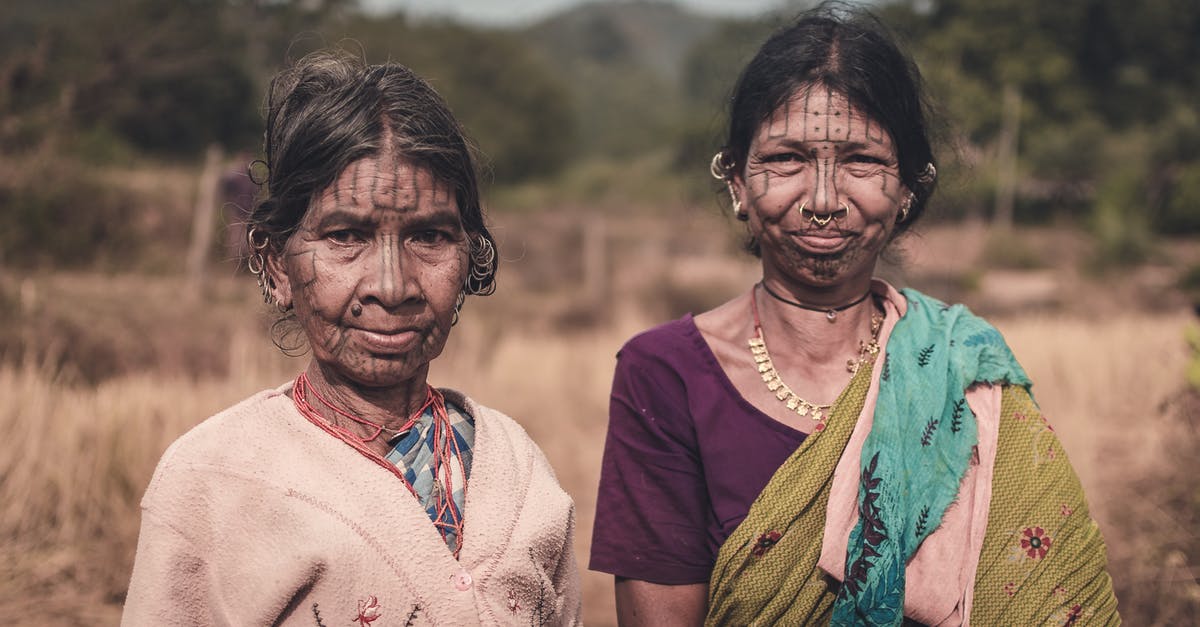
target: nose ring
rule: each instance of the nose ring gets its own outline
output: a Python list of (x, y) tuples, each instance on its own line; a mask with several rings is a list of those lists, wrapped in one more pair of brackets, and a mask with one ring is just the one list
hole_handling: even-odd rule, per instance
[(840, 209), (820, 217), (816, 212), (806, 209), (806, 200), (800, 207), (801, 219), (804, 219), (805, 210), (809, 212), (808, 220), (812, 224), (823, 227), (840, 214), (844, 217), (849, 215), (849, 206), (845, 202), (840, 203)]

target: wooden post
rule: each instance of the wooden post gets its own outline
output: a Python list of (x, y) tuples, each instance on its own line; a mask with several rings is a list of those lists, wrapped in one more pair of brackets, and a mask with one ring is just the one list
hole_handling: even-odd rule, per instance
[(585, 296), (602, 318), (607, 316), (608, 272), (606, 223), (603, 215), (593, 214), (583, 222), (583, 284)]
[(198, 183), (198, 187), (194, 209), (190, 244), (186, 260), (187, 277), (193, 293), (203, 287), (216, 219), (214, 213), (217, 209), (218, 186), (222, 159), (222, 150), (218, 145), (212, 144), (206, 149), (205, 162)]

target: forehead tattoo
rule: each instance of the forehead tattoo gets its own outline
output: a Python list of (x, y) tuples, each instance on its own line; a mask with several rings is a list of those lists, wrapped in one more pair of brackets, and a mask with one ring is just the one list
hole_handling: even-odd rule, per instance
[[(771, 114), (763, 134), (766, 141), (790, 139), (800, 143), (828, 142), (833, 144), (852, 143), (889, 148), (888, 135), (882, 126), (861, 111), (855, 111), (847, 98), (829, 87), (810, 87), (796, 92)], [(752, 200), (758, 200), (770, 190), (772, 173), (766, 169), (750, 173), (749, 188)], [(818, 168), (823, 171), (836, 167), (836, 146), (810, 147), (810, 155), (818, 161)], [(883, 176), (880, 186), (888, 192), (888, 180), (895, 176)], [(818, 189), (817, 194), (828, 194), (832, 190)], [(822, 188), (824, 177), (820, 177), (817, 186)]]
[(806, 141), (831, 141), (835, 142), (848, 141), (851, 133), (850, 128), (853, 121), (851, 116), (839, 106), (835, 106), (832, 91), (826, 89), (822, 95), (814, 90), (808, 90), (804, 96), (804, 105), (805, 115), (803, 119), (804, 125), (802, 132), (802, 139)]
[(451, 185), (435, 177), (433, 192), (431, 198), (431, 202), (438, 207), (445, 207), (450, 205), (453, 197), (453, 191)]
[(771, 114), (766, 134), (767, 139), (778, 139), (789, 136), (790, 126), (794, 121), (792, 113), (799, 109), (802, 126), (796, 139), (805, 142), (838, 142), (857, 141), (868, 144), (885, 144), (887, 135), (881, 126), (859, 110), (858, 121), (852, 114), (850, 101), (831, 88), (807, 88), (796, 93)]
[[(861, 111), (857, 121), (851, 113), (850, 101), (827, 87), (822, 95), (811, 89), (805, 94), (806, 108), (809, 114), (806, 118), (811, 128), (806, 128), (804, 139), (816, 141), (861, 141), (866, 144), (886, 145), (886, 134), (883, 130), (882, 126)], [(856, 137), (855, 132), (861, 132), (862, 138)], [(823, 98), (825, 103), (813, 102)], [(856, 124), (861, 125), (861, 131)]]
[(331, 196), (335, 205), (344, 207), (356, 205), (367, 206), (375, 210), (405, 213), (418, 209), (423, 200), (440, 209), (452, 204), (454, 197), (453, 186), (438, 178), (427, 168), (416, 163), (402, 161), (390, 156), (381, 156), (371, 165), (361, 160), (350, 164), (326, 193), (326, 198)]

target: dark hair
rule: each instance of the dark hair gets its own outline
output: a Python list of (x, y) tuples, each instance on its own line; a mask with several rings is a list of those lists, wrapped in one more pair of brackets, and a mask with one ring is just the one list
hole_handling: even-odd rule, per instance
[[(925, 167), (935, 164), (927, 128), (922, 79), (916, 65), (905, 55), (878, 19), (863, 9), (837, 4), (824, 4), (797, 17), (793, 23), (770, 36), (740, 75), (731, 98), (728, 134), (717, 168), (727, 179), (745, 167), (751, 142), (761, 125), (803, 85), (820, 85), (845, 95), (849, 102), (885, 127), (896, 145), (901, 182), (916, 196), (906, 218), (893, 233), (900, 234), (921, 216), (937, 182)], [(748, 247), (755, 252), (758, 246), (752, 242)]]
[[(468, 294), (491, 294), (499, 255), (494, 254), (495, 241), (485, 225), (478, 187), (475, 157), (463, 131), (443, 99), (428, 83), (401, 64), (366, 65), (360, 58), (335, 50), (309, 54), (273, 78), (267, 96), (264, 147), (266, 167), (265, 195), (248, 217), (248, 226), (260, 246), (266, 243), (278, 252), (299, 225), (310, 205), (352, 162), (390, 150), (429, 169), (437, 179), (452, 185), (472, 251), (466, 287)], [(480, 236), (492, 244), (492, 254), (483, 254)]]

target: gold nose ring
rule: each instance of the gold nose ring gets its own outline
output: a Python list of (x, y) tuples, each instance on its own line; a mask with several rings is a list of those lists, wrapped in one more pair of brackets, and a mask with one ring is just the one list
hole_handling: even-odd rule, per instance
[(806, 209), (807, 201), (803, 201), (799, 208), (802, 221), (805, 216), (805, 212), (808, 211), (810, 224), (814, 224), (820, 226), (826, 225), (832, 218), (832, 213), (823, 217), (819, 217), (815, 212)]
[(800, 210), (802, 220), (806, 210), (810, 213), (808, 219), (810, 223), (819, 226), (825, 226), (839, 214), (842, 214), (847, 217), (850, 209), (846, 203), (840, 203), (840, 210), (827, 214), (823, 216), (819, 216), (814, 212), (806, 209), (806, 201), (801, 203)]

